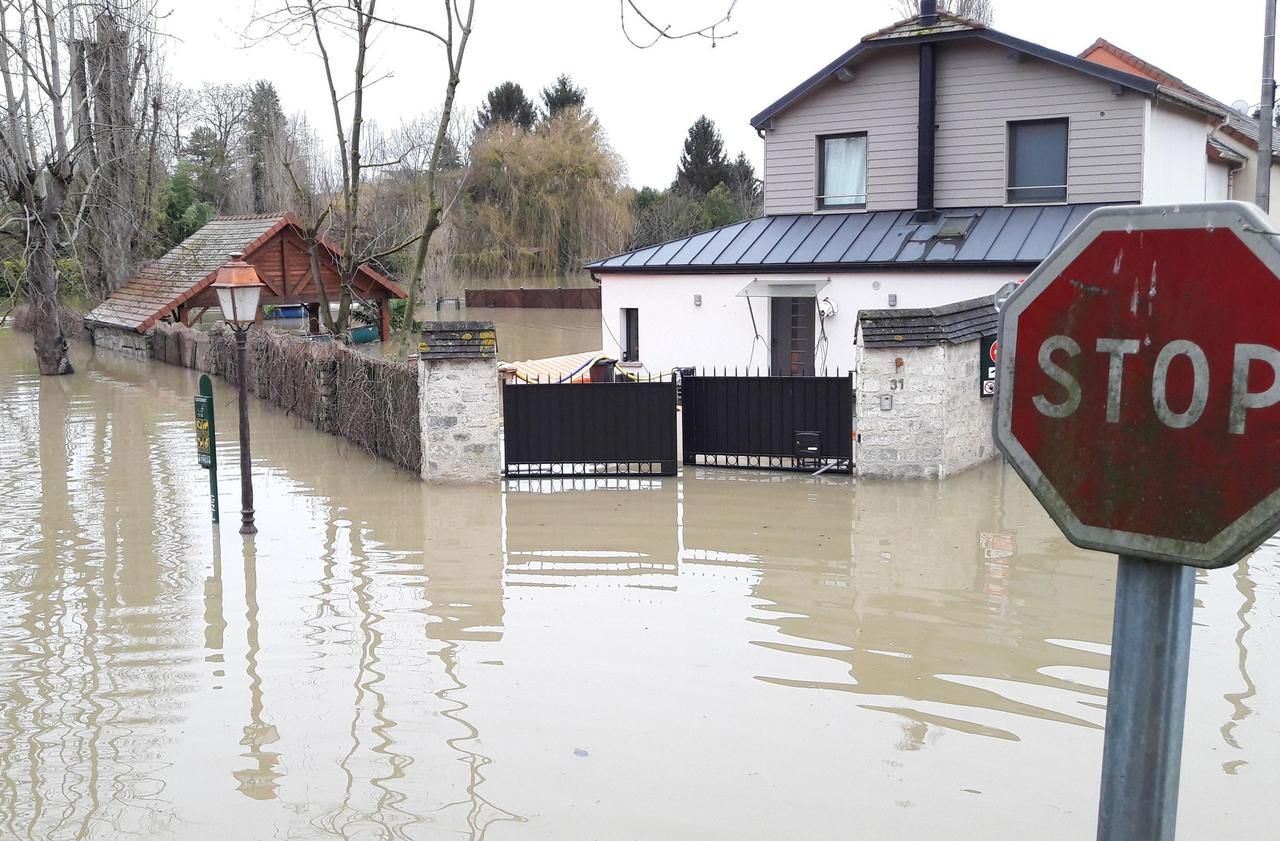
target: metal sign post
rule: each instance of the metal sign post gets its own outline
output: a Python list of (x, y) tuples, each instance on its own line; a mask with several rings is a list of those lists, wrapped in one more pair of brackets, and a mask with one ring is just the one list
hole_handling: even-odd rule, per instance
[(219, 513), (217, 478), (216, 432), (213, 393), (211, 381), (208, 375), (201, 375), (199, 382), (199, 395), (194, 398), (198, 463), (208, 470), (209, 476), (212, 522), (216, 524), (220, 522)]
[(1119, 554), (1098, 830), (1098, 841), (1173, 841), (1175, 828), (1193, 607), (1194, 567), (1215, 569), (1234, 564), (1280, 528), (1280, 360), (1273, 313), (1280, 307), (1280, 241), (1266, 216), (1250, 204), (1226, 203), (1106, 208), (1090, 214), (1000, 306), (994, 433), (997, 445), (1069, 539), (1078, 546)]
[(1195, 574), (1192, 568), (1121, 554), (1118, 569), (1097, 838), (1101, 841), (1174, 840), (1187, 690)]

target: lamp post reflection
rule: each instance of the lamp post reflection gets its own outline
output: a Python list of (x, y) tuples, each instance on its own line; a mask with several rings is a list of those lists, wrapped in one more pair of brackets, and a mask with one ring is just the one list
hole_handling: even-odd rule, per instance
[(260, 650), (256, 577), (256, 552), (252, 542), (244, 542), (244, 581), (247, 625), (246, 630), (246, 669), (249, 679), (249, 724), (243, 728), (243, 736), (239, 743), (249, 749), (241, 755), (254, 761), (250, 767), (233, 772), (240, 792), (255, 800), (273, 800), (279, 787), (277, 781), (283, 774), (276, 769), (280, 758), (278, 753), (262, 750), (266, 746), (276, 743), (280, 739), (276, 726), (264, 721), (264, 702), (261, 677), (258, 671), (258, 658)]

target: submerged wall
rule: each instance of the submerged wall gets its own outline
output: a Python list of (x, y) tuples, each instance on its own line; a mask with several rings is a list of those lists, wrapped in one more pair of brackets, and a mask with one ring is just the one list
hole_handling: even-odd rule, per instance
[(995, 453), (992, 431), (994, 400), (982, 394), (981, 338), (995, 334), (996, 313), (988, 296), (938, 307), (903, 310), (876, 310), (860, 314), (856, 402), (857, 445), (855, 456), (856, 471), (861, 477), (897, 479), (914, 478), (943, 479), (993, 457)]
[(92, 342), (95, 347), (122, 355), (135, 360), (146, 360), (152, 357), (150, 336), (141, 334), (128, 329), (100, 326), (95, 326), (92, 330)]
[(422, 335), (418, 364), (420, 424), (422, 432), (421, 478), (428, 481), (471, 482), (499, 479), (501, 473), (501, 434), (499, 420), (499, 384), (496, 353), (496, 337), (493, 322), (437, 322), (429, 325)]

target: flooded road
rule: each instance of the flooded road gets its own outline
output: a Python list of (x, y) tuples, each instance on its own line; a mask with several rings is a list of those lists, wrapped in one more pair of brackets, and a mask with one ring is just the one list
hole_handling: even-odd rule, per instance
[[(253, 409), (258, 536), (246, 542), (236, 532), (235, 412), (231, 389), (216, 381), (224, 524), (209, 525), (206, 475), (196, 464), (192, 425), (193, 372), (77, 350), (75, 377), (39, 379), (26, 337), (0, 329), (0, 838), (31, 839), (770, 839), (1080, 839), (1094, 835), (1115, 560), (1071, 548), (1012, 473), (992, 464), (939, 484), (870, 483), (729, 470), (693, 469), (678, 479), (529, 481), (460, 488), (434, 488), (265, 406)], [(1198, 574), (1179, 838), (1269, 839), (1280, 821), (1280, 579), (1274, 546), (1237, 569)]]

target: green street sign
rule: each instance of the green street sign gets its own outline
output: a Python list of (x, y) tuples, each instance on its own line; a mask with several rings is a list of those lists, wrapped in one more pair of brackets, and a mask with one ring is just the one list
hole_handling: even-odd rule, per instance
[(217, 482), (217, 466), (214, 404), (211, 380), (207, 375), (201, 375), (199, 383), (199, 395), (194, 398), (196, 440), (198, 461), (199, 465), (209, 471), (211, 515), (213, 524), (219, 523), (219, 512)]

